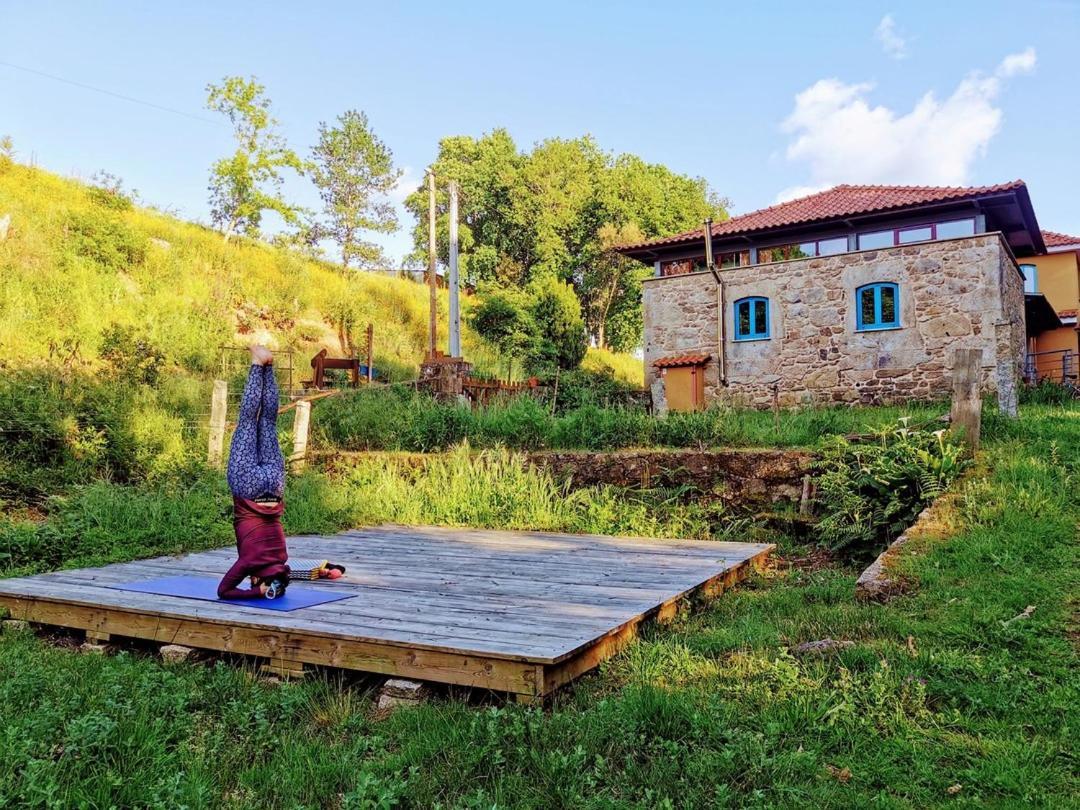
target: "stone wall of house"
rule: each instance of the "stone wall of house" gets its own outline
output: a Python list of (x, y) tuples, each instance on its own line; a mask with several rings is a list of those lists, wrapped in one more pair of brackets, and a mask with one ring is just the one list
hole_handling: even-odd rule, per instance
[[(717, 305), (717, 286), (710, 273), (648, 279), (644, 286), (644, 305), (646, 386), (663, 393), (653, 361), (672, 354), (703, 353), (711, 355), (706, 370), (706, 399), (757, 407), (771, 406), (775, 394), (781, 405), (890, 402), (947, 397), (951, 391), (952, 352), (959, 348), (983, 349), (983, 390), (1000, 392), (1004, 399), (1014, 398), (1024, 354), (1023, 280), (1013, 257), (998, 233), (956, 239), (723, 270), (726, 380), (719, 380)], [(875, 281), (899, 284), (900, 328), (876, 331), (856, 331), (855, 290)], [(733, 302), (749, 295), (769, 298), (771, 338), (757, 341), (734, 341)]]

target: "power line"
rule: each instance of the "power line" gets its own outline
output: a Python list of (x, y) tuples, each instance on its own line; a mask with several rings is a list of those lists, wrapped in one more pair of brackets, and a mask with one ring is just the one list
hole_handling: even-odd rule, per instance
[(110, 90), (68, 79), (31, 68), (0, 60), (0, 65), (8, 67), (55, 81), (95, 92), (132, 103), (148, 107), (200, 121), (220, 126), (222, 122), (184, 111), (114, 92)]

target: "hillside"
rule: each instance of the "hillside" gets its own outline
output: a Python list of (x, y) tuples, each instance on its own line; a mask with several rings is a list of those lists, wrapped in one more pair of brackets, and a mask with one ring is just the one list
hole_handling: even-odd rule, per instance
[[(412, 378), (427, 342), (427, 288), (411, 279), (361, 272), (343, 275), (336, 266), (259, 242), (244, 240), (226, 244), (216, 232), (151, 209), (123, 206), (99, 189), (37, 169), (14, 164), (0, 170), (0, 216), (12, 216), (7, 238), (0, 242), (0, 362), (17, 364), (32, 359), (68, 356), (90, 363), (100, 356), (103, 336), (110, 325), (127, 327), (162, 352), (169, 363), (194, 373), (209, 372), (220, 360), (221, 345), (244, 345), (256, 338), (280, 349), (293, 348), (304, 358), (323, 347), (338, 355), (361, 341), (367, 322), (376, 324), (376, 362), (394, 378)], [(628, 356), (592, 351), (585, 366), (593, 370), (609, 368), (621, 379), (640, 382), (640, 363)], [(466, 326), (462, 337), (466, 353), (482, 371), (494, 371), (494, 359)], [(445, 337), (447, 305), (445, 291), (440, 291), (440, 327)]]
[[(412, 375), (426, 345), (427, 289), (411, 280), (367, 273), (342, 274), (333, 267), (263, 243), (242, 241), (226, 244), (216, 232), (145, 208), (121, 209), (99, 190), (38, 170), (15, 164), (0, 174), (0, 216), (11, 214), (10, 231), (0, 247), (0, 360), (12, 362), (74, 354), (78, 360), (91, 363), (101, 355), (103, 337), (110, 326), (126, 327), (165, 355), (167, 363), (196, 374), (211, 371), (220, 360), (220, 346), (262, 340), (277, 348), (294, 348), (304, 357), (323, 347), (335, 354), (348, 350), (347, 341), (362, 341), (366, 323), (375, 322), (378, 363), (397, 377)], [(483, 366), (487, 359), (467, 330), (464, 344)]]
[[(248, 239), (225, 244), (219, 233), (155, 210), (131, 205), (126, 198), (37, 169), (11, 163), (0, 164), (0, 221), (10, 216), (6, 236), (0, 240), (0, 473), (0, 493), (27, 490), (47, 494), (52, 482), (85, 480), (103, 472), (124, 479), (172, 469), (203, 455), (211, 379), (226, 374), (236, 396), (245, 362), (239, 353), (223, 372), (223, 346), (241, 347), (255, 341), (295, 351), (296, 384), (307, 376), (310, 356), (323, 347), (336, 356), (362, 345), (367, 323), (375, 325), (375, 366), (387, 380), (414, 380), (427, 343), (427, 287), (409, 279), (364, 272), (344, 274), (334, 265)], [(592, 351), (585, 365), (589, 371), (609, 371), (617, 378), (641, 384), (641, 362), (628, 356)], [(499, 361), (466, 326), (463, 333), (464, 352), (480, 372), (496, 373)], [(440, 291), (440, 333), (445, 341), (447, 296)], [(43, 466), (65, 469), (62, 475), (41, 477)]]

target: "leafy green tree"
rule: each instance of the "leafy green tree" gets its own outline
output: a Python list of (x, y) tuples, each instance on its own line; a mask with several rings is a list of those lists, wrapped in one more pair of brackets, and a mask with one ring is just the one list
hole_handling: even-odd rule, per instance
[(381, 248), (362, 239), (364, 231), (389, 233), (398, 229), (398, 220), (388, 196), (403, 173), (394, 167), (392, 151), (373, 133), (365, 113), (351, 110), (338, 117), (336, 126), (329, 127), (325, 122), (319, 124), (319, 141), (312, 151), (312, 177), (323, 201), (325, 220), (321, 225), (324, 234), (340, 245), (343, 265), (347, 268), (355, 261), (362, 266), (371, 266), (384, 259)]
[(548, 274), (532, 280), (527, 289), (531, 336), (528, 358), (529, 369), (532, 373), (543, 374), (553, 371), (557, 367), (563, 369), (578, 368), (586, 353), (588, 339), (580, 303), (572, 286)]
[(212, 222), (222, 230), (226, 241), (239, 232), (254, 236), (258, 233), (264, 211), (275, 211), (291, 226), (299, 222), (303, 209), (286, 201), (281, 190), (283, 182), (282, 169), (291, 169), (302, 175), (308, 167), (276, 131), (278, 123), (270, 113), (271, 102), (265, 95), (265, 88), (253, 78), (231, 76), (225, 78), (220, 85), (208, 84), (208, 108), (226, 115), (233, 127), (237, 148), (231, 156), (222, 158), (212, 165), (209, 185)]
[[(462, 273), (469, 284), (493, 281), (505, 285), (526, 285), (536, 278), (550, 276), (571, 284), (580, 302), (590, 336), (602, 347), (616, 339), (620, 348), (632, 348), (641, 342), (640, 292), (641, 266), (611, 252), (612, 245), (699, 227), (704, 217), (725, 218), (725, 205), (700, 178), (686, 177), (632, 155), (612, 156), (588, 136), (574, 139), (549, 139), (536, 144), (531, 151), (520, 151), (505, 130), (497, 130), (477, 138), (459, 136), (442, 139), (433, 168), (439, 181), (437, 230), (439, 254), (446, 261), (447, 235), (445, 180), (455, 179), (460, 185)], [(426, 255), (427, 192), (420, 187), (405, 203), (417, 220), (414, 230), (415, 262)]]
[(526, 295), (518, 288), (489, 285), (482, 290), (478, 304), (468, 313), (469, 324), (478, 335), (492, 346), (506, 363), (508, 376), (512, 375), (513, 361), (524, 356), (532, 342), (534, 331), (527, 307)]

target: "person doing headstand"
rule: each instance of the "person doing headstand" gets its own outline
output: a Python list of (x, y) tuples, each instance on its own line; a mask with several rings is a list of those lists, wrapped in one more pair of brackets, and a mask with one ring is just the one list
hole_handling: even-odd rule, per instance
[[(336, 579), (344, 573), (344, 567), (330, 564), (326, 561), (304, 561), (305, 565), (294, 571), (289, 567), (286, 540), (281, 521), (284, 510), (285, 465), (276, 430), (279, 393), (274, 373), (272, 353), (264, 347), (256, 346), (251, 349), (252, 361), (240, 406), (236, 429), (232, 438), (226, 478), (233, 496), (234, 521), (238, 558), (218, 585), (218, 597), (224, 599), (276, 598), (284, 594), (290, 578), (312, 579), (323, 578)], [(246, 577), (250, 582), (251, 588), (238, 587)]]

